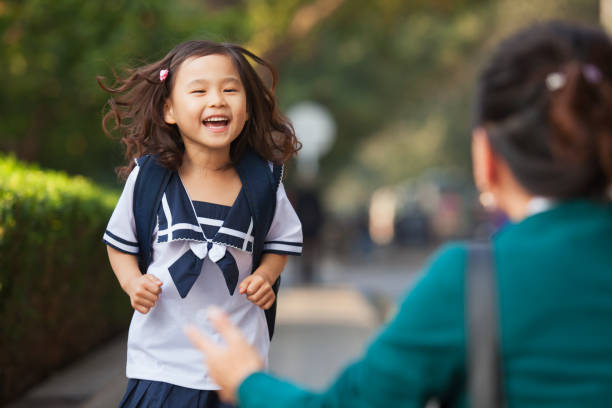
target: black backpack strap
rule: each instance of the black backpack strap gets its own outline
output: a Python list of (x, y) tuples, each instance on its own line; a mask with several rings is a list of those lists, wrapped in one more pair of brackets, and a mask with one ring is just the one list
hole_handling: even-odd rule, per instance
[(265, 237), (270, 226), (275, 212), (276, 198), (273, 175), (267, 162), (251, 150), (247, 150), (236, 165), (236, 169), (242, 182), (244, 191), (253, 217), (254, 226), (253, 231), (254, 240), (253, 251), (254, 262), (253, 263), (253, 271), (259, 266)]
[(170, 177), (171, 172), (156, 161), (155, 156), (149, 155), (145, 155), (136, 160), (139, 167), (139, 172), (135, 182), (133, 200), (133, 209), (135, 220), (136, 234), (139, 245), (138, 263), (141, 273), (145, 274), (152, 258), (152, 239), (156, 221), (156, 215), (161, 201), (161, 197)]
[[(253, 234), (254, 238), (253, 249), (253, 264), (252, 273), (260, 265), (265, 238), (272, 223), (276, 207), (276, 192), (282, 176), (282, 166), (273, 166), (272, 172), (268, 163), (256, 153), (249, 149), (237, 163), (236, 168), (242, 182), (244, 191), (253, 217)], [(270, 309), (265, 311), (270, 340), (274, 332), (276, 309), (276, 300)], [(277, 295), (280, 285), (280, 278), (273, 285), (273, 290)]]
[(499, 324), (496, 276), (492, 249), (489, 244), (478, 243), (468, 246), (468, 264), (466, 278), (467, 321), (468, 327), (467, 351), (468, 363), (468, 394), (473, 408), (494, 408), (503, 406), (501, 360), (499, 345)]
[[(277, 305), (276, 299), (273, 304), (269, 309), (265, 311), (266, 318), (269, 330), (269, 336), (271, 340), (274, 332), (275, 324), (275, 320)], [(276, 202), (276, 192), (278, 189), (282, 180), (283, 175), (284, 167), (283, 165), (273, 165), (274, 190), (275, 194), (274, 195), (274, 209)], [(275, 283), (271, 286), (274, 292), (277, 298), (280, 287), (281, 280), (281, 276), (279, 276)], [(271, 225), (274, 214), (274, 211), (269, 223), (266, 229), (266, 236)]]
[(282, 180), (282, 178), (284, 174), (284, 167), (281, 163), (280, 165), (275, 164), (274, 163), (272, 173), (273, 171), (274, 186), (274, 190), (277, 191), (279, 187)]

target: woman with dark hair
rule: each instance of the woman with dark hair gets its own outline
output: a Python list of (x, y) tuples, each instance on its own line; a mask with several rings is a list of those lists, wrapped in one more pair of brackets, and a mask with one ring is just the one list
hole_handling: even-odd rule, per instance
[[(507, 407), (609, 407), (612, 396), (612, 207), (609, 196), (612, 177), (612, 43), (603, 30), (554, 21), (529, 27), (501, 43), (479, 77), (472, 142), (475, 182), (486, 200), (504, 210), (513, 222), (492, 237), (492, 248), (499, 333), (498, 345), (503, 398)], [(431, 397), (461, 407), (474, 402), (473, 394), (467, 392), (468, 347), (477, 337), (468, 339), (468, 311), (465, 305), (468, 243), (445, 245), (429, 264), (419, 282), (408, 293), (395, 316), (358, 361), (346, 368), (329, 389), (315, 394), (263, 373), (258, 354), (245, 344), (239, 331), (217, 310), (209, 318), (225, 337), (228, 347), (221, 347), (192, 328), (187, 331), (195, 344), (203, 351), (212, 376), (222, 386), (222, 398), (239, 401), (241, 407), (422, 407)], [(235, 369), (239, 360), (243, 369)]]

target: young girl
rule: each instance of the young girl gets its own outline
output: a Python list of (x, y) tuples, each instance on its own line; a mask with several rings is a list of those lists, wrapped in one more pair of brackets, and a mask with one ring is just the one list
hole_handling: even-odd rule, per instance
[(275, 286), (289, 255), (300, 255), (302, 243), (301, 225), (280, 183), (282, 164), (298, 151), (299, 145), (291, 126), (277, 109), (273, 95), (249, 63), (247, 57), (269, 69), (276, 85), (276, 72), (272, 66), (243, 48), (230, 44), (190, 40), (177, 46), (161, 60), (133, 70), (114, 87), (106, 87), (98, 77), (101, 87), (112, 95), (109, 101), (110, 111), (104, 116), (103, 127), (108, 134), (107, 122), (113, 121), (121, 133), (128, 164), (118, 172), (128, 180), (103, 237), (113, 271), (135, 310), (129, 330), (127, 361), (128, 388), (121, 403), (121, 407), (207, 407), (228, 406), (219, 402), (215, 389), (219, 388), (201, 366), (201, 356), (191, 346), (183, 334), (183, 327), (190, 323), (200, 327), (214, 337), (219, 335), (206, 323), (205, 312), (209, 305), (218, 305), (230, 314), (234, 323), (241, 327), (262, 356), (267, 356), (273, 325), (273, 314), (263, 312), (275, 309)]

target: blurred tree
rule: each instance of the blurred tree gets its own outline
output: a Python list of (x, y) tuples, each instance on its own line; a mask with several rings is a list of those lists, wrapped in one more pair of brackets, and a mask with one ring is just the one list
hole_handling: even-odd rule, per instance
[(117, 0), (112, 2), (67, 0), (0, 0), (0, 60), (5, 70), (0, 78), (0, 150), (14, 150), (23, 159), (40, 162), (44, 166), (82, 173), (108, 183), (114, 179), (110, 168), (122, 162), (119, 144), (104, 136), (99, 125), (106, 96), (98, 87), (94, 78), (100, 73), (112, 79), (111, 70), (136, 65), (162, 57), (175, 43), (194, 38), (238, 42), (274, 61), (281, 75), (278, 93), (283, 108), (303, 99), (313, 99), (329, 107), (338, 121), (338, 139), (332, 151), (323, 159), (321, 176), (332, 198), (333, 192), (343, 193), (346, 179), (357, 179), (357, 186), (345, 200), (360, 201), (376, 185), (396, 183), (432, 165), (449, 164), (467, 169), (470, 87), (483, 54), (500, 36), (533, 19), (555, 16), (597, 21), (598, 0), (501, 0), (494, 2), (483, 0), (233, 0), (229, 1), (207, 0)]
[(137, 65), (162, 57), (171, 47), (184, 40), (198, 38), (246, 43), (253, 37), (256, 46), (267, 47), (267, 43), (258, 40), (263, 33), (269, 33), (270, 38), (281, 35), (289, 24), (291, 16), (304, 0), (270, 2), (262, 0), (220, 2), (188, 0), (169, 2), (162, 0), (118, 0), (113, 2), (68, 0), (32, 0), (0, 1), (0, 60), (4, 69), (0, 79), (0, 150), (13, 151), (22, 159), (39, 162), (44, 166), (89, 175), (100, 181), (110, 182), (113, 178), (111, 168), (122, 162), (119, 144), (105, 137), (100, 128), (102, 109), (107, 96), (96, 84), (96, 75), (103, 74), (112, 82), (112, 70)]
[(281, 100), (288, 105), (303, 99), (312, 99), (329, 107), (339, 124), (335, 146), (321, 163), (322, 178), (327, 188), (327, 203), (337, 210), (356, 211), (376, 187), (397, 184), (433, 166), (455, 167), (468, 179), (470, 166), (469, 157), (472, 88), (476, 73), (490, 47), (510, 32), (526, 24), (545, 18), (567, 18), (593, 23), (597, 21), (598, 0), (551, 0), (449, 1), (432, 1), (352, 0), (346, 2), (304, 39), (294, 44), (290, 58), (281, 60)]
[(177, 41), (195, 34), (220, 37), (220, 33), (232, 33), (236, 40), (244, 40), (248, 36), (238, 11), (233, 9), (207, 13), (194, 2), (179, 1), (169, 8), (168, 2), (157, 0), (145, 1), (83, 2), (76, 0), (25, 0), (0, 3), (0, 28), (3, 45), (0, 49), (0, 58), (5, 70), (0, 80), (3, 91), (0, 95), (0, 149), (15, 151), (23, 159), (39, 162), (47, 167), (57, 168), (108, 180), (112, 178), (111, 167), (119, 162), (119, 146), (102, 135), (100, 127), (102, 106), (107, 97), (98, 87), (95, 78), (97, 74), (109, 74), (113, 68), (140, 63), (143, 59), (160, 57)]

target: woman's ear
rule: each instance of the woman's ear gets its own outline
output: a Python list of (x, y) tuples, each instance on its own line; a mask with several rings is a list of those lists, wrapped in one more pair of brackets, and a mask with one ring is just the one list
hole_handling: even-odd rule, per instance
[(164, 121), (168, 124), (176, 124), (176, 119), (175, 119), (172, 105), (169, 99), (167, 99), (164, 104), (163, 110), (164, 116)]
[(479, 127), (472, 130), (472, 147), (473, 175), (476, 186), (480, 192), (490, 191), (497, 183), (497, 172), (495, 154), (491, 146), (485, 128)]

